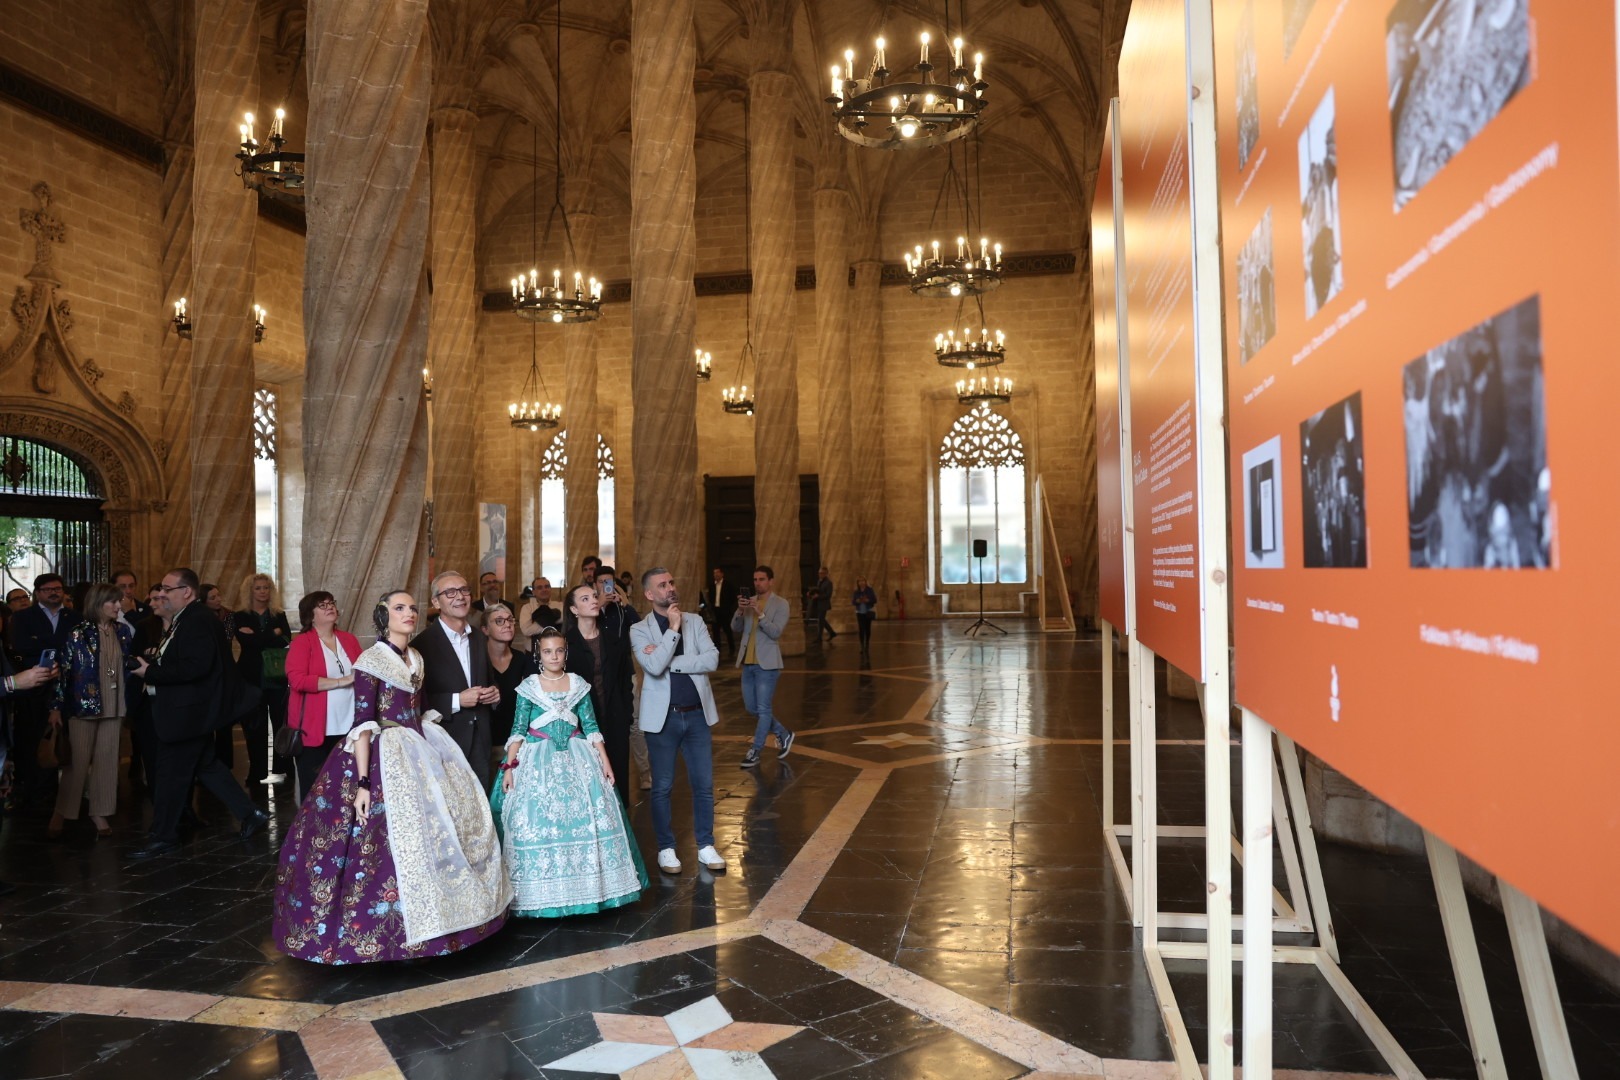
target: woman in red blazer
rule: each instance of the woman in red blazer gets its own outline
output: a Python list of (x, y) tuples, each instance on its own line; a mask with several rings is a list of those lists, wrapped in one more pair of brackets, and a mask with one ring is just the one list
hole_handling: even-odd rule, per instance
[(301, 730), (304, 747), (295, 760), (299, 797), (310, 790), (329, 753), (348, 732), (354, 720), (353, 663), (362, 653), (357, 637), (335, 627), (340, 615), (331, 592), (317, 590), (302, 597), (298, 606), (302, 632), (293, 638), (285, 661), (290, 695), (287, 724)]

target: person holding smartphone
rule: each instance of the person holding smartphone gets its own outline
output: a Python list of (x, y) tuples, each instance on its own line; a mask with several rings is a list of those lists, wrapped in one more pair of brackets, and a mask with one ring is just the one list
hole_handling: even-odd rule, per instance
[(776, 734), (779, 759), (787, 758), (796, 736), (775, 718), (772, 710), (773, 700), (783, 661), (778, 640), (790, 618), (789, 601), (774, 594), (774, 571), (768, 564), (755, 567), (753, 575), (754, 588), (751, 595), (739, 596), (732, 626), (741, 637), (737, 665), (742, 671), (742, 689), (745, 710), (757, 718), (753, 742), (740, 764), (744, 768), (757, 768), (766, 738), (773, 730)]
[(88, 780), (89, 813), (100, 838), (112, 834), (108, 818), (115, 813), (117, 802), (117, 777), (122, 720), (128, 715), (130, 651), (135, 631), (122, 619), (122, 594), (116, 585), (95, 583), (87, 589), (85, 610), (90, 617), (72, 629), (60, 665), (66, 677), (57, 680), (47, 725), (55, 732), (66, 723), (72, 754), (62, 776), (54, 813), (47, 828), (47, 839), (61, 838), (66, 821), (78, 819)]
[[(595, 583), (602, 610), (598, 622), (603, 633), (611, 634), (614, 639), (628, 640), (631, 627), (641, 619), (621, 581), (615, 577), (615, 567), (597, 562), (595, 574)], [(630, 752), (639, 774), (639, 790), (650, 790), (652, 785), (650, 760), (645, 735), (638, 725), (632, 725), (630, 731)]]

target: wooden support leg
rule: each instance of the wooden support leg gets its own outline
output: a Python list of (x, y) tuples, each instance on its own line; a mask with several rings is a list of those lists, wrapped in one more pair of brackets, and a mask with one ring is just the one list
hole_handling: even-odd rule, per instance
[(1273, 990), (1273, 957), (1271, 917), (1274, 769), (1270, 726), (1245, 707), (1242, 711), (1242, 830), (1247, 856), (1243, 862), (1242, 1067), (1244, 1080), (1270, 1080), (1272, 1072)]
[(1340, 962), (1340, 955), (1326, 893), (1324, 881), (1296, 746), (1290, 737), (1278, 731), (1277, 736), (1289, 798), (1296, 819), (1309, 899), (1320, 942), (1334, 963)]
[(1105, 831), (1111, 830), (1114, 824), (1114, 720), (1113, 629), (1109, 621), (1100, 619), (1101, 643), (1102, 705), (1102, 825)]
[(1547, 1080), (1575, 1080), (1578, 1075), (1537, 903), (1504, 880), (1497, 879), (1520, 981), (1527, 1008), (1542, 1076)]
[(1273, 756), (1271, 772), (1272, 795), (1275, 835), (1282, 857), (1289, 898), (1295, 919), (1300, 923), (1302, 932), (1314, 933), (1311, 904), (1303, 880), (1292, 822), (1283, 788), (1280, 767)]
[(1455, 849), (1428, 830), (1423, 832), (1449, 950), (1478, 1074), (1480, 1080), (1507, 1080), (1498, 1034), (1485, 982)]
[[(1132, 780), (1132, 910), (1134, 925), (1145, 928), (1144, 941), (1156, 941), (1157, 869), (1156, 751), (1156, 694), (1153, 651), (1131, 638), (1130, 679), (1132, 695), (1131, 736)], [(1151, 903), (1156, 911), (1151, 933), (1143, 914)]]

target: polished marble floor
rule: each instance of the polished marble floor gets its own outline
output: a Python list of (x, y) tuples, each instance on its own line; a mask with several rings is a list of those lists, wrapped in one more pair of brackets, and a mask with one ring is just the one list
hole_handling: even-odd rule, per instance
[[(680, 877), (659, 876), (635, 906), (555, 923), (518, 920), (491, 940), (451, 959), (328, 969), (281, 957), (268, 940), (272, 849), (292, 810), (283, 793), (271, 837), (236, 842), (219, 808), (182, 856), (135, 864), (139, 815), (127, 811), (110, 840), (97, 841), (86, 823), (60, 843), (45, 842), (43, 808), (9, 815), (0, 834), (0, 878), (16, 888), (0, 900), (0, 1080), (55, 1077), (457, 1077), (861, 1077), (1172, 1076), (1171, 1053), (1133, 926), (1102, 841), (1099, 644), (1014, 630), (1006, 639), (966, 640), (955, 623), (879, 624), (871, 665), (861, 664), (850, 634), (794, 663), (779, 685), (778, 714), (801, 735), (789, 759), (738, 769), (750, 732), (733, 669), (718, 674), (717, 839), (730, 871), (697, 871), (689, 840)], [(1472, 1076), (1466, 1036), (1424, 861), (1324, 845), (1322, 855), (1345, 970), (1426, 1076)], [(1281, 966), (1276, 970), (1277, 1066), (1318, 1074), (1385, 1074), (1389, 1068), (1315, 969)], [(1160, 815), (1166, 823), (1197, 825), (1202, 813), (1200, 726), (1195, 706), (1161, 698)], [(1557, 970), (1582, 1075), (1620, 1075), (1620, 999), (1561, 963)], [(1500, 915), (1474, 906), (1510, 1076), (1536, 1076), (1534, 1052)], [(1166, 910), (1201, 907), (1201, 847), (1185, 840), (1161, 848)], [(1196, 1047), (1203, 1041), (1201, 968), (1172, 960), (1170, 974)], [(632, 814), (644, 852), (653, 847), (645, 805)], [(676, 822), (689, 818), (677, 784)]]

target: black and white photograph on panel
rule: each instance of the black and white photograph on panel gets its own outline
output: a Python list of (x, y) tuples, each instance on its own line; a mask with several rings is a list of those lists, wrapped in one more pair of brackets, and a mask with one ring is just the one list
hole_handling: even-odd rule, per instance
[(1411, 567), (1511, 569), (1546, 568), (1553, 564), (1555, 521), (1550, 509), (1551, 481), (1547, 458), (1539, 298), (1533, 296), (1431, 349), (1405, 366), (1403, 376)]
[(1395, 210), (1401, 209), (1506, 106), (1529, 81), (1531, 68), (1528, 0), (1397, 0), (1386, 20), (1386, 47), (1395, 179)]
[(1284, 53), (1285, 59), (1291, 55), (1315, 4), (1315, 0), (1281, 0), (1284, 36)]
[(1236, 100), (1239, 172), (1247, 166), (1260, 134), (1260, 114), (1258, 98), (1258, 80), (1254, 25), (1254, 0), (1248, 0), (1240, 21), (1235, 46)]
[(1312, 317), (1343, 288), (1342, 239), (1336, 149), (1334, 92), (1330, 87), (1299, 139), (1299, 164), (1307, 318)]
[(1304, 420), (1299, 427), (1302, 462), (1301, 505), (1303, 524), (1303, 564), (1308, 568), (1366, 568), (1368, 561), (1364, 476), (1364, 451), (1361, 396), (1358, 392)]
[(1275, 436), (1243, 455), (1245, 566), (1251, 569), (1280, 569), (1284, 567), (1281, 479), (1282, 469), (1280, 436)]
[(1238, 253), (1237, 278), (1239, 305), (1240, 362), (1245, 364), (1274, 337), (1276, 326), (1276, 310), (1272, 231), (1272, 213), (1269, 206)]

